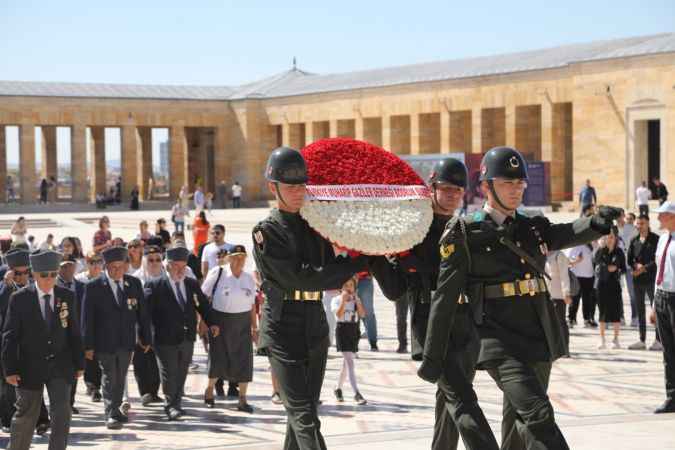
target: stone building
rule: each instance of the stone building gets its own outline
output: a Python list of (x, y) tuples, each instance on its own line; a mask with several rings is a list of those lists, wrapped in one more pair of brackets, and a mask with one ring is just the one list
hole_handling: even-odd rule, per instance
[[(169, 128), (170, 193), (175, 197), (183, 184), (190, 184), (199, 176), (211, 192), (221, 179), (231, 183), (235, 177), (243, 184), (248, 200), (267, 197), (262, 171), (270, 149), (283, 144), (297, 148), (324, 137), (347, 136), (372, 142), (398, 154), (456, 153), (481, 153), (496, 145), (514, 145), (531, 158), (550, 163), (551, 197), (554, 201), (572, 200), (587, 177), (593, 180), (602, 201), (631, 206), (636, 185), (656, 175), (675, 187), (675, 33), (669, 33), (564, 46), (525, 52), (326, 75), (310, 74), (295, 67), (277, 75), (238, 87), (123, 85), (0, 81), (0, 186), (5, 186), (6, 168), (5, 126), (19, 126), (20, 168), (20, 197), (25, 203), (36, 201), (35, 126), (42, 132), (42, 173), (49, 176), (56, 171), (56, 127), (71, 127), (71, 168), (73, 201), (87, 202), (105, 189), (104, 128), (115, 127), (121, 129), (122, 181), (124, 196), (137, 184), (143, 191), (152, 172), (151, 128)], [(91, 158), (86, 157), (87, 140), (91, 140)], [(5, 189), (0, 189), (0, 202), (5, 200)]]

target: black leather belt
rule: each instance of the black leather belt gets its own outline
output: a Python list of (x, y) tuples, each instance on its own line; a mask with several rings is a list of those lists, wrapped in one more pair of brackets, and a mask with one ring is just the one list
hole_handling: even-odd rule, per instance
[(540, 278), (529, 278), (531, 279), (519, 280), (493, 285), (486, 285), (484, 291), (484, 299), (496, 299), (514, 297), (533, 296), (539, 293), (543, 293), (547, 292), (547, 287), (545, 281)]
[(323, 295), (323, 291), (308, 291), (294, 290), (296, 291), (287, 292), (284, 300), (287, 301), (310, 302), (321, 302)]

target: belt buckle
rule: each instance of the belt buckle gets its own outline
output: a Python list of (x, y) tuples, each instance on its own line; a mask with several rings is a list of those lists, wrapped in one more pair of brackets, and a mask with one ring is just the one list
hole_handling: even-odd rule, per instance
[(502, 285), (502, 289), (505, 297), (515, 296), (516, 294), (515, 287), (515, 283), (503, 283)]
[(524, 280), (518, 280), (520, 295), (527, 295), (534, 296), (537, 291), (537, 287), (535, 284), (535, 280), (531, 279)]

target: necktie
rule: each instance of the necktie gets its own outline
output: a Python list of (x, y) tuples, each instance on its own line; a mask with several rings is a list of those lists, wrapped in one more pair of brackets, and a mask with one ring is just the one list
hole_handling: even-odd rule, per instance
[(180, 288), (180, 282), (176, 281), (175, 284), (175, 286), (179, 303), (182, 309), (186, 308), (185, 307), (185, 299), (182, 292)]
[(124, 292), (122, 288), (121, 283), (120, 281), (116, 281), (116, 300), (119, 307), (122, 307), (122, 302), (124, 298)]
[(45, 316), (44, 318), (49, 330), (51, 331), (52, 330), (53, 320), (53, 315), (54, 315), (50, 300), (52, 295), (48, 294), (43, 295), (44, 305)]
[(657, 286), (662, 284), (664, 278), (665, 264), (669, 246), (672, 240), (672, 234), (670, 234), (665, 247), (660, 261), (659, 270), (656, 282)]
[(507, 216), (503, 222), (503, 226), (506, 227), (507, 227), (510, 225), (514, 222), (514, 218), (510, 216)]

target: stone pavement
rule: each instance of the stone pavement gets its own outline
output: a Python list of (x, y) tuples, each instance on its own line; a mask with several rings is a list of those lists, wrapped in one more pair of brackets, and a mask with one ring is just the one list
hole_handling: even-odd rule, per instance
[[(660, 352), (617, 350), (597, 351), (597, 331), (577, 327), (572, 330), (571, 345), (573, 357), (556, 362), (552, 373), (550, 394), (559, 424), (573, 450), (598, 450), (675, 449), (675, 414), (657, 416), (651, 413), (664, 399), (663, 371)], [(179, 422), (166, 422), (160, 406), (142, 408), (133, 376), (129, 376), (129, 387), (132, 398), (131, 423), (120, 431), (106, 431), (102, 421), (102, 403), (93, 404), (84, 394), (82, 382), (76, 404), (82, 412), (74, 418), (71, 430), (71, 446), (75, 448), (136, 449), (280, 449), (285, 431), (285, 415), (282, 407), (270, 403), (271, 385), (266, 359), (256, 356), (254, 381), (250, 388), (250, 403), (256, 408), (253, 415), (237, 412), (235, 400), (218, 400), (216, 410), (204, 409), (202, 397), (206, 382), (206, 356), (201, 345), (197, 342), (195, 360), (200, 366), (196, 372), (190, 374), (186, 387), (186, 409), (189, 415)], [(415, 375), (417, 363), (394, 352), (397, 345), (393, 305), (377, 291), (375, 301), (381, 352), (372, 353), (363, 339), (356, 367), (360, 390), (368, 401), (367, 406), (356, 406), (349, 386), (344, 387), (346, 402), (338, 405), (332, 394), (342, 363), (339, 355), (331, 348), (322, 397), (321, 415), (323, 431), (329, 448), (341, 448), (377, 450), (429, 449), (432, 434), (435, 387), (420, 380)], [(28, 219), (51, 219), (57, 226), (31, 229), (39, 242), (51, 231), (55, 236), (78, 235), (88, 248), (100, 213), (26, 214)], [(251, 245), (250, 226), (266, 214), (264, 209), (218, 211), (210, 219), (212, 223), (225, 223), (228, 241)], [(475, 384), (480, 402), (498, 438), (501, 407), (501, 393), (485, 373), (479, 371)], [(129, 239), (136, 234), (138, 220), (155, 220), (161, 212), (111, 212), (113, 235)], [(620, 341), (624, 347), (637, 340), (637, 329), (623, 327)], [(5, 220), (13, 220), (14, 216), (0, 215), (0, 235), (7, 234)], [(47, 438), (35, 438), (33, 449), (47, 449)], [(561, 221), (573, 218), (571, 214), (551, 214), (552, 221)], [(7, 438), (0, 436), (0, 447), (7, 447)], [(648, 341), (653, 340), (653, 327), (649, 327)]]

